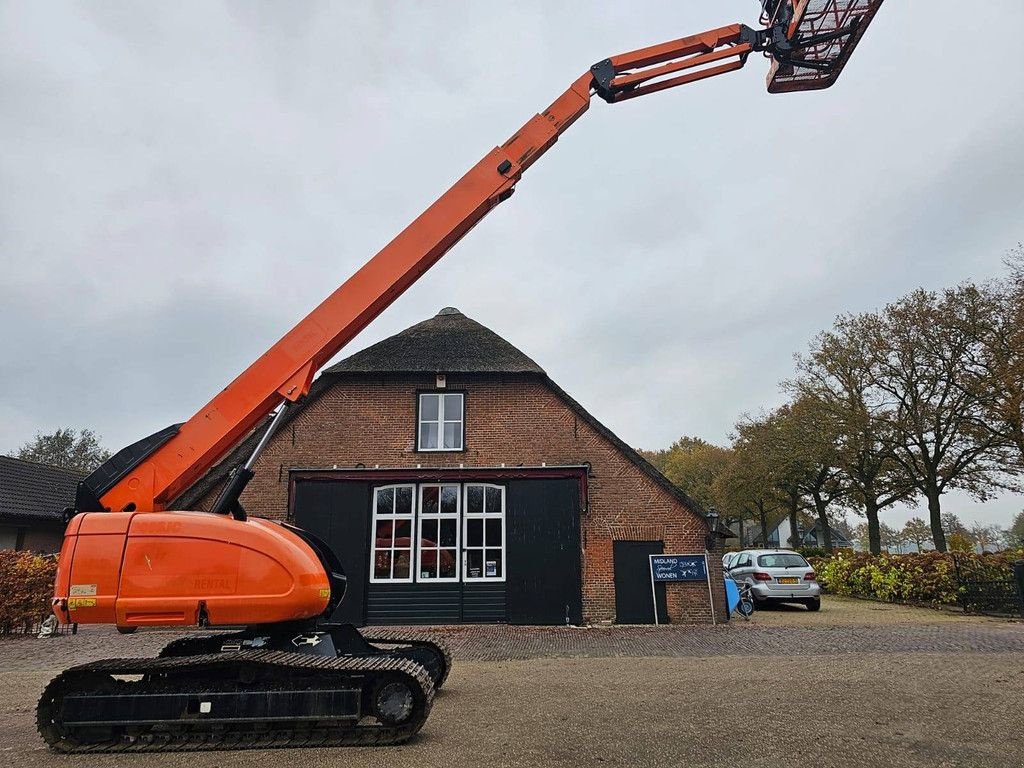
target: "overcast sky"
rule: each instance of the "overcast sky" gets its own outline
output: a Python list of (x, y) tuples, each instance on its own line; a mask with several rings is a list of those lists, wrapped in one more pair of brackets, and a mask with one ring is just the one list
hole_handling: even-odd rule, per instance
[[(468, 2), (24, 2), (0, 3), (0, 452), (61, 426), (93, 427), (114, 450), (170, 423), (186, 419), (391, 238), (489, 149), (502, 142), (596, 61), (616, 53), (734, 22), (756, 23), (756, 0), (483, 3)], [(599, 101), (523, 179), (514, 198), (501, 206), (343, 352), (348, 354), (453, 305), (513, 342), (629, 444), (661, 448), (685, 433), (725, 443), (738, 415), (781, 403), (777, 382), (793, 374), (792, 356), (839, 313), (872, 310), (918, 286), (935, 288), (1000, 274), (1002, 255), (1024, 237), (1024, 71), (1018, 50), (993, 31), (1024, 27), (1024, 3), (1008, 0), (969, 4), (950, 0), (887, 2), (837, 86), (825, 92), (771, 96), (764, 89), (765, 62), (753, 56), (744, 71), (611, 107)], [(977, 506), (957, 495), (945, 504), (966, 518), (1006, 524), (1022, 504), (1019, 496)]]

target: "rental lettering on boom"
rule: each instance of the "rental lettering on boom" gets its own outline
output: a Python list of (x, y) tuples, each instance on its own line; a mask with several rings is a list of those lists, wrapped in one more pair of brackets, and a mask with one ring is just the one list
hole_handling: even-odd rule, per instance
[[(363, 633), (327, 620), (345, 595), (346, 578), (334, 555), (320, 540), (298, 528), (248, 516), (239, 501), (257, 458), (291, 404), (305, 397), (318, 370), (422, 275), (494, 208), (510, 197), (524, 174), (588, 108), (593, 95), (612, 104), (740, 70), (754, 53), (769, 59), (768, 91), (775, 93), (820, 89), (833, 86), (883, 0), (762, 0), (759, 28), (735, 24), (603, 59), (580, 76), (548, 107), (484, 157), (411, 224), (188, 421), (166, 428), (123, 449), (81, 482), (61, 552), (52, 609), (62, 622), (115, 625), (125, 632), (139, 627), (246, 626), (246, 631), (176, 640), (153, 659), (116, 659), (75, 666), (49, 682), (37, 707), (38, 728), (47, 745), (60, 752), (148, 751), (305, 745), (396, 744), (408, 739), (421, 729), (451, 662), (445, 648), (420, 636)], [(168, 509), (170, 502), (276, 410), (276, 415), (250, 457), (233, 471), (210, 513)]]

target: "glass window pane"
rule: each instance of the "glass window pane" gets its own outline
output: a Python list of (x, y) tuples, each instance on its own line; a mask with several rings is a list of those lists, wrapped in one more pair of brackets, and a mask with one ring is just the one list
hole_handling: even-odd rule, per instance
[(421, 533), (422, 545), (427, 547), (432, 546), (436, 546), (438, 539), (438, 519), (423, 519)]
[(455, 519), (446, 519), (441, 521), (440, 538), (439, 542), (441, 546), (452, 547), (456, 546), (457, 530), (458, 521)]
[(467, 578), (483, 578), (483, 551), (478, 549), (473, 550), (467, 550)]
[(394, 565), (393, 578), (398, 579), (407, 579), (410, 574), (411, 550), (396, 549), (394, 552)]
[(451, 421), (462, 421), (462, 406), (463, 396), (460, 394), (446, 394), (444, 397), (444, 419)]
[(482, 514), (483, 510), (483, 487), (478, 485), (472, 485), (467, 487), (467, 514)]
[(502, 575), (502, 551), (499, 549), (487, 549), (485, 560), (485, 576), (489, 577), (500, 578)]
[(375, 536), (377, 548), (391, 548), (393, 539), (392, 538), (394, 525), (392, 520), (378, 520), (376, 524)]
[(500, 518), (486, 519), (486, 545), (490, 547), (498, 546), (499, 548), (502, 544), (502, 521)]
[(440, 396), (435, 394), (424, 394), (420, 396), (420, 421), (435, 421), (439, 419), (439, 408)]
[(439, 574), (440, 578), (453, 578), (457, 576), (457, 554), (455, 549), (446, 549), (439, 552), (438, 564)]
[(375, 558), (374, 571), (374, 577), (380, 579), (389, 579), (391, 566), (391, 551), (377, 551)]
[(459, 450), (462, 448), (461, 422), (444, 422), (444, 448)]
[(501, 489), (492, 487), (486, 487), (486, 514), (499, 514), (502, 510), (502, 494)]
[(412, 520), (396, 520), (394, 524), (395, 534), (395, 542), (397, 546), (410, 546), (412, 531)]
[(419, 578), (424, 579), (436, 578), (437, 574), (437, 549), (423, 549), (420, 553)]
[(413, 488), (410, 486), (403, 486), (396, 489), (395, 510), (396, 514), (401, 514), (412, 515), (412, 508)]
[(442, 514), (458, 514), (458, 503), (459, 487), (456, 485), (448, 485), (441, 488), (441, 497), (440, 510)]
[(483, 546), (483, 520), (479, 519), (467, 519), (467, 537), (466, 546)]
[(392, 514), (394, 510), (394, 488), (385, 488), (383, 489), (378, 489), (376, 493), (376, 499), (377, 503), (376, 510), (378, 514)]
[(420, 429), (420, 439), (419, 448), (425, 450), (434, 449), (438, 448), (438, 427), (437, 423), (422, 423)]
[(426, 486), (421, 488), (421, 513), (427, 515), (437, 515), (439, 507), (439, 488), (435, 486)]

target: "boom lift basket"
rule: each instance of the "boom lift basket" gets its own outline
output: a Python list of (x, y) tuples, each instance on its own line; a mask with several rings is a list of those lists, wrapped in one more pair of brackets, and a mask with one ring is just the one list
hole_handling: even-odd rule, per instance
[[(795, 48), (786, 59), (773, 61), (768, 77), (768, 92), (773, 93), (826, 89), (835, 83), (867, 28), (882, 5), (883, 0), (782, 0), (792, 6), (793, 18), (787, 35)], [(768, 9), (774, 5), (769, 0)], [(806, 62), (806, 66), (801, 66), (800, 62)]]

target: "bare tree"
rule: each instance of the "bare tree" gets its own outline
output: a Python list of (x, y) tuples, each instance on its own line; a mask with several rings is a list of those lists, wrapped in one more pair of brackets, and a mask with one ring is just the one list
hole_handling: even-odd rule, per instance
[(998, 526), (986, 525), (979, 523), (973, 523), (967, 529), (967, 536), (979, 547), (982, 552), (994, 550), (998, 545), (1002, 537), (1002, 533)]

